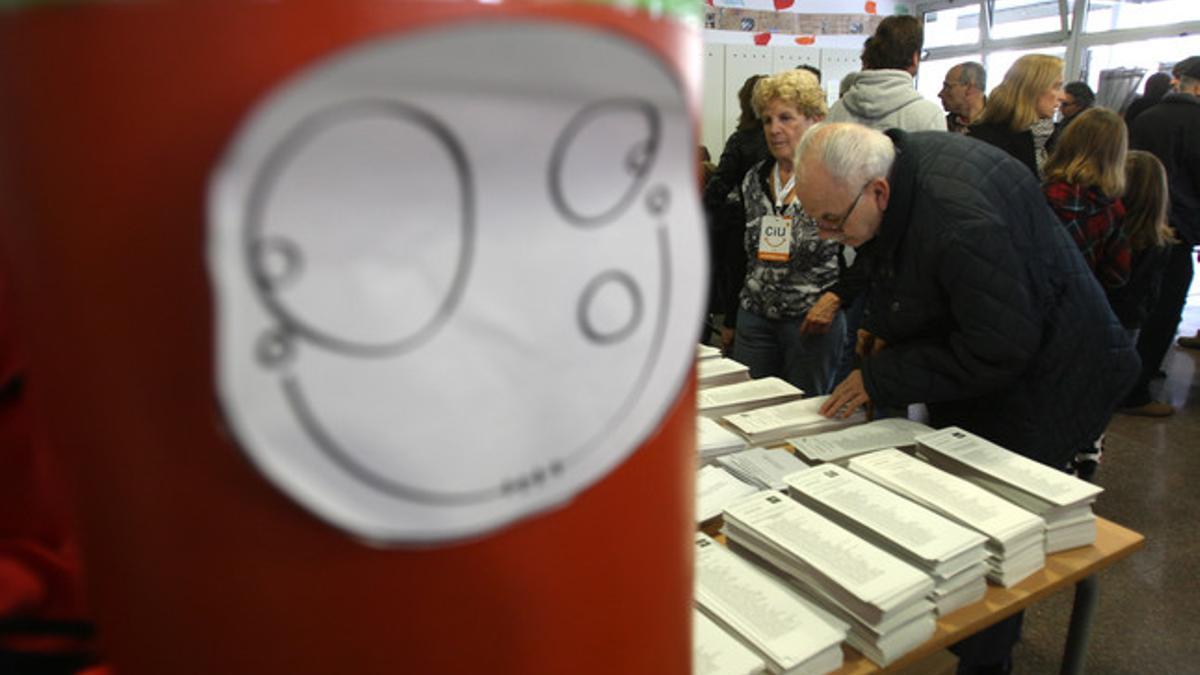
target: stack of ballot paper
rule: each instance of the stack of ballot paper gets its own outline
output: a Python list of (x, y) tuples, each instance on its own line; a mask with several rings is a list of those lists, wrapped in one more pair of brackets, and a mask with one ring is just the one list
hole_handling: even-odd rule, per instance
[(720, 545), (702, 532), (695, 535), (695, 599), (698, 606), (721, 627), (728, 631), (762, 658), (772, 673), (819, 675), (841, 668), (843, 656), (840, 644), (846, 637), (846, 625), (818, 609), (776, 579)]
[(766, 665), (763, 660), (697, 609), (693, 609), (693, 675), (757, 675), (766, 672)]
[(918, 435), (931, 432), (933, 428), (919, 422), (901, 418), (887, 418), (835, 431), (789, 439), (788, 442), (800, 456), (812, 463), (837, 462), (852, 456), (891, 447), (913, 446)]
[(925, 598), (934, 590), (934, 582), (928, 575), (857, 536), (788, 497), (771, 491), (765, 491), (731, 505), (724, 513), (725, 532), (732, 548), (743, 549), (767, 562), (795, 582), (795, 588), (850, 625), (848, 642), (870, 659), (881, 665), (887, 665), (931, 637), (936, 627), (935, 606)]
[(700, 389), (746, 381), (750, 379), (748, 367), (731, 359), (720, 357), (700, 360), (697, 365), (697, 375), (698, 385)]
[(986, 592), (987, 556), (985, 545), (987, 538), (846, 469), (835, 465), (821, 465), (785, 477), (790, 495), (798, 501), (931, 576), (936, 584), (928, 598), (935, 604), (940, 616), (983, 598)]
[(713, 466), (702, 466), (698, 472), (696, 490), (696, 522), (703, 523), (719, 516), (728, 505), (757, 492), (763, 488), (742, 482), (724, 469)]
[(1046, 523), (1045, 552), (1050, 553), (1093, 544), (1097, 535), (1092, 504), (1104, 489), (1022, 456), (956, 427), (918, 436), (918, 453), (935, 465), (986, 489), (1043, 518)]
[(702, 360), (721, 357), (722, 353), (719, 348), (712, 346), (699, 343), (697, 351), (697, 359)]
[(702, 417), (697, 417), (697, 451), (701, 463), (708, 463), (723, 455), (745, 449), (748, 443), (741, 436), (722, 426), (714, 420)]
[(791, 453), (782, 449), (767, 449), (756, 447), (722, 456), (717, 459), (718, 464), (743, 482), (753, 485), (759, 489), (786, 490), (785, 476), (808, 467)]
[(1008, 588), (1026, 578), (1044, 566), (1044, 521), (1039, 517), (969, 482), (894, 449), (888, 449), (851, 458), (848, 465), (851, 470), (988, 537), (988, 579)]
[(732, 414), (764, 407), (802, 398), (803, 391), (778, 377), (767, 377), (733, 384), (713, 387), (697, 392), (697, 413), (705, 417), (718, 418)]
[(789, 437), (816, 434), (860, 424), (866, 420), (861, 408), (845, 419), (829, 419), (820, 414), (819, 409), (829, 396), (819, 396), (756, 409), (723, 417), (723, 421), (744, 436), (753, 445), (767, 445), (783, 441)]

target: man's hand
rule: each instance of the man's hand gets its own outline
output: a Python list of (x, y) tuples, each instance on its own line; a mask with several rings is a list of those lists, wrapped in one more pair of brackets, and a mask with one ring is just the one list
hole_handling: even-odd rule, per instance
[(840, 309), (841, 300), (837, 295), (831, 292), (825, 292), (816, 302), (806, 315), (800, 329), (800, 334), (823, 334), (828, 333), (837, 311)]
[(727, 356), (731, 354), (735, 333), (735, 329), (730, 327), (722, 326), (720, 329), (720, 345), (723, 354)]
[(833, 391), (819, 410), (820, 414), (831, 418), (844, 419), (848, 417), (860, 407), (867, 406), (869, 414), (871, 401), (864, 384), (861, 370), (855, 368)]
[(863, 329), (858, 329), (856, 336), (856, 341), (855, 354), (861, 359), (865, 359), (875, 355), (886, 346), (886, 341)]

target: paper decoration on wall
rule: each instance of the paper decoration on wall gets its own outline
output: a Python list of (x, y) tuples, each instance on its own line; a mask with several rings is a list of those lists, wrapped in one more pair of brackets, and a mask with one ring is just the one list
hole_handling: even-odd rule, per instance
[(749, 32), (765, 32), (789, 35), (872, 35), (883, 17), (869, 14), (808, 14), (786, 11), (778, 12), (726, 7), (705, 7), (705, 27), (710, 29)]
[(430, 29), (356, 45), (293, 78), (263, 100), (244, 123), (212, 177), (209, 204), (209, 263), (216, 295), (218, 396), (239, 444), (266, 477), (302, 506), (357, 537), (384, 543), (433, 542), (478, 535), (569, 500), (620, 464), (655, 431), (691, 370), (706, 287), (703, 225), (694, 184), (693, 129), (683, 88), (659, 57), (612, 33), (566, 24), (510, 21)]

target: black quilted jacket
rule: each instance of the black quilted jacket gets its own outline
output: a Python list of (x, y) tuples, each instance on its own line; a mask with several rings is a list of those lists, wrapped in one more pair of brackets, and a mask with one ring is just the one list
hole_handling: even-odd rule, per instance
[(1171, 204), (1170, 223), (1183, 241), (1193, 246), (1200, 243), (1200, 98), (1187, 93), (1172, 93), (1165, 96), (1162, 102), (1141, 114), (1134, 123), (1130, 135), (1130, 148), (1150, 151), (1161, 160), (1167, 171)]
[(899, 153), (890, 179), (891, 197), (868, 270), (870, 283), (865, 327), (889, 343), (883, 351), (863, 363), (864, 383), (874, 403), (895, 406), (925, 401), (935, 426), (958, 425), (1028, 457), (1059, 468), (1099, 436), (1138, 372), (1139, 360), (1082, 255), (1046, 203), (1035, 177), (1019, 162), (992, 146), (949, 133), (890, 131)]

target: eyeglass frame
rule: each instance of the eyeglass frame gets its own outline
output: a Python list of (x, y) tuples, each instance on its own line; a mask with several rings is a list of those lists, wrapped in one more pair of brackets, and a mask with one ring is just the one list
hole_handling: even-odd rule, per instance
[[(866, 181), (862, 186), (850, 206), (842, 216), (838, 219), (837, 223), (830, 223), (826, 220), (816, 219), (819, 229), (835, 232), (843, 232), (845, 224), (856, 208), (862, 197), (865, 193), (865, 189), (873, 183), (875, 179), (873, 178)], [(830, 225), (829, 227), (822, 226), (823, 223)]]

